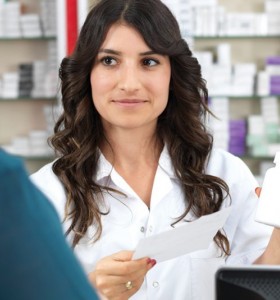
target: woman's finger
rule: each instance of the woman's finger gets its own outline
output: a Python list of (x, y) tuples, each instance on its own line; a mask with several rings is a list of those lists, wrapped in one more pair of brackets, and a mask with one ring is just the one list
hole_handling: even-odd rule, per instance
[(136, 272), (139, 270), (144, 270), (149, 269), (149, 264), (151, 260), (148, 258), (144, 258), (136, 260), (124, 260), (122, 255), (122, 257), (115, 255), (114, 256), (110, 256), (103, 259), (97, 264), (96, 268), (96, 272), (99, 274), (113, 275), (120, 276), (125, 276), (132, 273)]
[(146, 273), (155, 265), (155, 261), (148, 258), (144, 258), (136, 260), (131, 260), (132, 258), (133, 252), (129, 251), (122, 251), (120, 252), (102, 259), (97, 263), (95, 271), (89, 274), (89, 278), (97, 290), (98, 290), (109, 299), (125, 299), (130, 297), (139, 290), (144, 280)]
[(255, 194), (256, 193), (259, 198), (261, 193), (261, 188), (259, 187), (258, 186), (255, 190)]

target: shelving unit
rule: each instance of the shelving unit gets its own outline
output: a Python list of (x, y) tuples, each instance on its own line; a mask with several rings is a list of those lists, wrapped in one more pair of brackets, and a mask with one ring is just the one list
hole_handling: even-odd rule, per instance
[(32, 98), (28, 97), (24, 97), (12, 98), (4, 98), (0, 97), (0, 102), (14, 102), (31, 101), (42, 101), (40, 100), (51, 101), (49, 102), (56, 100), (56, 98), (54, 97), (30, 97)]
[[(0, 138), (1, 144), (9, 144), (14, 137), (23, 135), (23, 136), (27, 135), (29, 131), (36, 129), (37, 130), (45, 130), (46, 126), (45, 116), (43, 110), (45, 105), (56, 105), (56, 98), (44, 99), (29, 99), (16, 99), (2, 100), (1, 98), (0, 105)], [(20, 156), (22, 157), (29, 172), (33, 172), (41, 166), (54, 158), (50, 155), (43, 156), (39, 156)]]
[(203, 40), (209, 40), (213, 39), (214, 40), (219, 39), (226, 40), (239, 39), (237, 40), (247, 39), (245, 40), (252, 39), (262, 39), (260, 40), (267, 39), (271, 39), (280, 38), (280, 35), (247, 35), (237, 36), (233, 35), (227, 36), (229, 35), (212, 36), (200, 35), (202, 36), (194, 35), (193, 37), (196, 41)]
[[(258, 71), (264, 70), (266, 57), (277, 55), (280, 55), (280, 34), (256, 35), (233, 35), (207, 36), (203, 35), (193, 35), (194, 45), (194, 51), (211, 51), (216, 58), (216, 47), (221, 43), (226, 43), (230, 44), (232, 65), (239, 63), (255, 63)], [(253, 96), (239, 95), (231, 95), (230, 93), (227, 95), (213, 95), (216, 99), (229, 98), (229, 114), (231, 120), (246, 119), (250, 116), (260, 114), (261, 99), (268, 96), (251, 95)], [(217, 0), (218, 4), (223, 6), (228, 13), (263, 13), (265, 0), (244, 1), (240, 0), (233, 1), (221, 0)], [(253, 156), (248, 153), (244, 155), (240, 156), (246, 163), (253, 172), (257, 175), (261, 174), (262, 165), (268, 165), (273, 159), (269, 156)], [(274, 96), (280, 99), (280, 95), (269, 95), (269, 96)], [(209, 93), (211, 98), (211, 90), (210, 88)]]
[(232, 36), (222, 37), (218, 36), (214, 37), (194, 37), (195, 45), (195, 49), (199, 51), (207, 49), (213, 50), (217, 45), (217, 44), (226, 42), (231, 44), (232, 50), (232, 59), (233, 63), (240, 63), (255, 62), (260, 70), (264, 64), (264, 58), (270, 55), (279, 53), (280, 43), (280, 36)]
[[(280, 55), (280, 35), (271, 35), (269, 36), (194, 36), (195, 46), (195, 50), (198, 51), (209, 50), (215, 53), (215, 47), (220, 43), (230, 43), (231, 47), (233, 64), (238, 63), (256, 63), (258, 70), (264, 69), (265, 58), (272, 55)], [(259, 113), (259, 108), (258, 101), (265, 96), (254, 95), (250, 96), (242, 95), (214, 95), (215, 98), (222, 98), (226, 97), (231, 100), (230, 107), (231, 116), (233, 119), (246, 117), (251, 114)], [(274, 96), (280, 99), (280, 95), (268, 95), (270, 96)], [(210, 95), (211, 98), (211, 91), (209, 91)]]
[[(233, 1), (223, 0), (184, 1), (184, 5), (181, 1), (163, 0), (170, 8), (178, 20), (183, 37), (187, 40), (192, 51), (202, 65), (202, 76), (206, 79), (210, 100), (216, 116), (220, 117), (221, 121), (212, 121), (210, 116), (209, 125), (213, 132), (217, 147), (221, 147), (242, 157), (256, 175), (260, 172), (258, 167), (264, 162), (272, 158), (261, 155), (261, 151), (251, 151), (252, 155), (244, 150), (246, 127), (246, 119), (251, 118), (249, 124), (256, 124), (257, 116), (264, 113), (264, 98), (273, 96), (266, 92), (267, 88), (278, 92), (277, 81), (279, 77), (273, 79), (273, 84), (265, 81), (259, 81), (268, 84), (258, 85), (259, 89), (254, 91), (254, 85), (256, 85), (256, 72), (263, 71), (268, 63), (265, 59), (272, 56), (280, 56), (280, 36), (278, 16), (279, 2), (267, 0), (259, 0), (249, 1), (237, 0)], [(276, 146), (269, 139), (269, 153), (272, 153)], [(263, 72), (259, 77), (270, 79), (268, 73)], [(264, 131), (272, 128), (271, 124), (264, 124)], [(271, 109), (274, 99), (266, 99)], [(263, 157), (254, 157), (253, 155), (258, 155)], [(266, 113), (270, 110), (265, 107)], [(280, 99), (278, 94), (275, 99)]]
[[(17, 137), (26, 137), (32, 131), (45, 131), (47, 128), (47, 122), (44, 110), (46, 106), (51, 107), (56, 105), (57, 101), (56, 95), (48, 96), (33, 96), (15, 97), (11, 98), (0, 95), (0, 146), (5, 146), (10, 145), (13, 139)], [(17, 72), (20, 64), (31, 64), (35, 61), (45, 61), (49, 54), (48, 43), (56, 43), (56, 38), (53, 34), (48, 36), (12, 37), (0, 37), (0, 55), (2, 58), (0, 65), (0, 80), (3, 74), (11, 72)], [(30, 174), (35, 171), (45, 163), (53, 159), (53, 155), (32, 154), (28, 155), (22, 155), (18, 154), (23, 160)], [(23, 7), (22, 13), (39, 14), (40, 2), (36, 0), (25, 0), (20, 2)]]

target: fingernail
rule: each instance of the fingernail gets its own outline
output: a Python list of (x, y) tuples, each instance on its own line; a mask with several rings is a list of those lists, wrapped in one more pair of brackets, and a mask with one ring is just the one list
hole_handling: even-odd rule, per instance
[(152, 260), (153, 259), (148, 258), (147, 260), (147, 264), (150, 264)]
[(155, 259), (151, 259), (150, 264), (151, 262), (152, 267), (153, 266), (157, 263)]

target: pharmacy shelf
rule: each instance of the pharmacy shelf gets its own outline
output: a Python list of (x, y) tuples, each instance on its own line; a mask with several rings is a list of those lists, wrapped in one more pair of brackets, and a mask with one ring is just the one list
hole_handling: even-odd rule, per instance
[(56, 157), (54, 153), (50, 153), (32, 154), (21, 153), (18, 151), (16, 152), (9, 147), (8, 147), (5, 145), (0, 145), (0, 149), (2, 149), (14, 156), (15, 156), (22, 159), (36, 162), (37, 161), (43, 161), (41, 160), (47, 161), (54, 160)]
[[(270, 161), (275, 157), (273, 156), (254, 156), (247, 154), (248, 155), (240, 156), (239, 156), (241, 159), (248, 160), (260, 161), (264, 161), (268, 160)], [(237, 154), (236, 156), (238, 156)]]
[(40, 155), (36, 156), (32, 155), (14, 155), (22, 159), (36, 162), (37, 161), (43, 161), (41, 160), (47, 161), (51, 161), (55, 159), (55, 156), (51, 155)]
[(258, 100), (263, 98), (272, 97), (278, 97), (276, 98), (280, 99), (280, 95), (270, 95), (262, 96), (254, 95), (250, 96), (238, 95), (234, 96), (226, 95), (209, 95), (209, 98), (228, 98), (234, 100)]
[(11, 98), (1, 98), (0, 96), (0, 102), (10, 102), (12, 103), (22, 101), (48, 101), (52, 102), (57, 100), (56, 98), (52, 97), (39, 97), (33, 98), (27, 97)]
[(271, 39), (280, 38), (280, 35), (243, 35), (239, 36), (191, 36), (196, 40), (209, 40), (214, 39), (212, 40), (221, 39), (228, 39), (228, 40), (232, 39), (236, 39), (240, 40), (245, 39), (245, 40), (250, 39)]
[(34, 41), (39, 40), (37, 41), (47, 40), (45, 41), (52, 40), (56, 40), (56, 36), (44, 37), (46, 36), (42, 36), (38, 37), (0, 37), (0, 42), (17, 41)]
[[(5, 28), (0, 37), (0, 54), (2, 58), (0, 65), (1, 88), (0, 99), (0, 146), (8, 152), (16, 156), (21, 158), (24, 162), (28, 162), (28, 170), (34, 172), (47, 162), (54, 159), (54, 154), (50, 151), (36, 151), (36, 146), (32, 147), (30, 152), (18, 151), (11, 151), (20, 148), (16, 143), (16, 138), (30, 138), (29, 134), (35, 131), (47, 131), (54, 121), (51, 109), (55, 110), (60, 98), (57, 91), (58, 76), (52, 74), (58, 74), (57, 49), (56, 21), (58, 16), (56, 12), (57, 0), (51, 1), (44, 1), (43, 6), (36, 0), (12, 1), (14, 0), (2, 0), (6, 15), (12, 15), (12, 20), (5, 18)], [(5, 90), (15, 92), (10, 94), (13, 98), (9, 97)], [(31, 80), (33, 83), (33, 93), (30, 91), (31, 87)], [(25, 85), (25, 80), (21, 80), (23, 78), (29, 83)], [(29, 22), (32, 18), (32, 27)], [(46, 138), (42, 135), (42, 140)], [(14, 149), (10, 146), (14, 145)]]

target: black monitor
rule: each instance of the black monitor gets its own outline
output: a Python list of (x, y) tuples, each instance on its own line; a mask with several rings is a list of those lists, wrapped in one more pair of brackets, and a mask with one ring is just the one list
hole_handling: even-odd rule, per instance
[(280, 266), (256, 265), (252, 265), (247, 267), (221, 267), (216, 273), (216, 280), (215, 278), (216, 286), (216, 300), (280, 300)]

